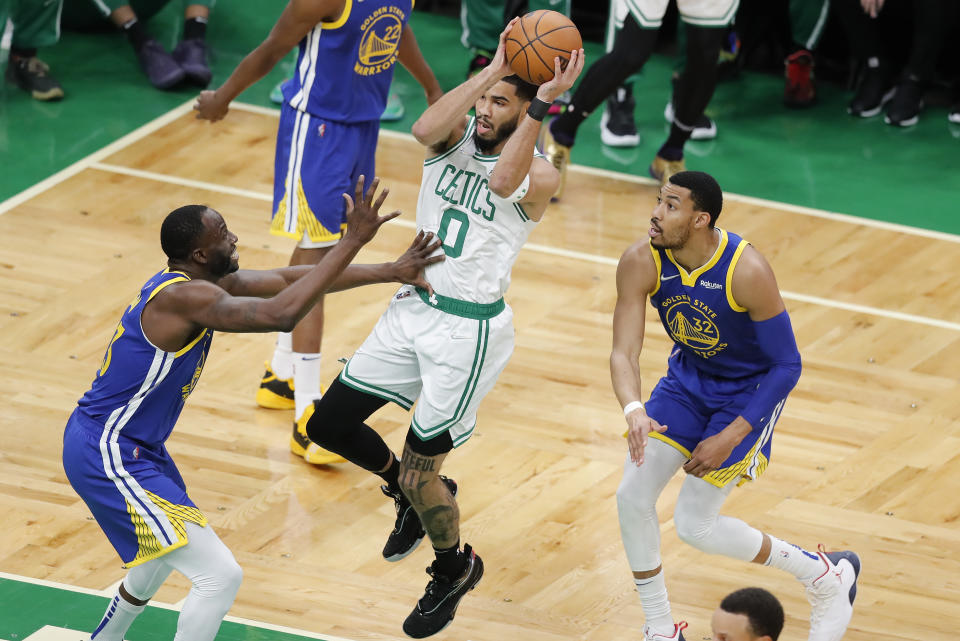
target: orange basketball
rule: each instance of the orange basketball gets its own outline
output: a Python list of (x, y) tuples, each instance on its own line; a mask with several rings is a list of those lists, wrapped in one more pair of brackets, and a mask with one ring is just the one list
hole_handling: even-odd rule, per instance
[(554, 57), (561, 57), (561, 69), (565, 68), (572, 50), (579, 50), (582, 46), (581, 34), (571, 20), (561, 13), (550, 10), (538, 10), (527, 14), (515, 25), (507, 36), (505, 44), (505, 53), (510, 67), (518, 76), (531, 83), (539, 85), (554, 78)]

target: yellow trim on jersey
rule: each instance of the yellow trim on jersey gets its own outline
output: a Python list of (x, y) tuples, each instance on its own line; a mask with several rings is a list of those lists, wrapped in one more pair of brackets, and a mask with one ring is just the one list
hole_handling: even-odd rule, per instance
[(175, 358), (179, 357), (187, 352), (199, 342), (207, 333), (210, 329), (204, 328), (204, 330), (194, 339), (184, 347), (177, 351), (174, 355)]
[[(707, 482), (719, 488), (723, 488), (731, 482), (738, 479), (738, 486), (750, 480), (756, 480), (767, 468), (769, 461), (762, 453), (756, 453), (761, 444), (759, 438), (752, 448), (740, 461), (724, 468), (717, 469), (702, 477)], [(754, 476), (750, 476), (747, 472), (755, 455), (760, 459)]]
[(745, 240), (741, 240), (732, 258), (727, 271), (725, 287), (726, 296), (728, 303), (733, 310), (737, 312), (747, 312), (746, 308), (739, 305), (734, 299), (732, 291), (732, 284), (734, 271), (743, 251), (750, 243)]
[(302, 180), (297, 179), (297, 225), (295, 233), (286, 231), (287, 204), (287, 196), (285, 192), (270, 225), (269, 231), (271, 234), (293, 238), (299, 241), (303, 238), (305, 231), (311, 242), (317, 243), (335, 241), (341, 239), (347, 224), (342, 223), (338, 232), (332, 232), (322, 225), (310, 207), (303, 188)]
[(653, 246), (651, 241), (649, 245), (657, 271), (655, 288), (648, 294), (651, 296), (655, 295), (659, 290), (661, 281), (662, 267), (659, 251)]
[(125, 564), (125, 568), (130, 568), (164, 555), (187, 544), (188, 540), (184, 524), (187, 520), (203, 527), (207, 525), (207, 520), (197, 508), (174, 504), (145, 489), (144, 491), (154, 504), (162, 510), (170, 522), (177, 534), (177, 540), (169, 545), (165, 546), (159, 541), (143, 518), (128, 501), (127, 509), (134, 527), (139, 547), (137, 554), (133, 560)]
[(320, 25), (322, 29), (329, 30), (340, 28), (346, 23), (349, 18), (352, 7), (352, 0), (346, 0), (341, 15), (335, 21), (327, 22), (321, 21)]
[(669, 437), (659, 432), (651, 431), (648, 435), (649, 438), (653, 438), (661, 441), (673, 447), (689, 458), (693, 455), (691, 452), (683, 446)]
[[(191, 280), (190, 278), (184, 275), (184, 276), (171, 279), (162, 283), (155, 288), (150, 294), (148, 298), (147, 302), (151, 301), (153, 297), (161, 291), (168, 286), (179, 282), (183, 282)], [(170, 272), (173, 273), (182, 273), (180, 272)]]
[(713, 267), (719, 261), (723, 254), (728, 242), (727, 234), (724, 229), (717, 228), (720, 233), (720, 240), (717, 249), (711, 258), (702, 266), (689, 273), (675, 260), (670, 249), (665, 251), (668, 258), (677, 268), (681, 278), (683, 285), (691, 287), (696, 285), (698, 277)]

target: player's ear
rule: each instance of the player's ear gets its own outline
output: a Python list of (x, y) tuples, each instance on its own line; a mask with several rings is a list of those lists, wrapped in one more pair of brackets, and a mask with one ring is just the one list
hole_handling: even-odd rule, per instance
[(695, 227), (698, 229), (708, 228), (710, 225), (710, 214), (707, 212), (699, 211), (695, 210), (694, 213), (695, 217), (694, 222)]

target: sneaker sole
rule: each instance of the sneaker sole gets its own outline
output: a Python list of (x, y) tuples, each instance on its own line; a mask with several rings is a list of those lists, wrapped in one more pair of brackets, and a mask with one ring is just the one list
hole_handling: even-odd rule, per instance
[(257, 405), (266, 409), (285, 410), (290, 410), (295, 409), (295, 401), (286, 397), (281, 396), (265, 388), (259, 388), (255, 398)]
[(62, 99), (64, 96), (64, 91), (58, 87), (43, 92), (39, 91), (31, 91), (32, 98), (39, 101), (56, 101)]
[(613, 132), (608, 129), (607, 125), (609, 121), (609, 117), (606, 109), (602, 115), (601, 124), (601, 140), (603, 144), (612, 147), (633, 147), (638, 146), (640, 142), (640, 138), (639, 134), (629, 135), (620, 135)]
[(405, 558), (417, 549), (425, 536), (425, 532), (424, 535), (417, 539), (416, 541), (405, 553), (395, 554), (389, 557), (384, 557), (385, 560), (389, 562), (397, 562)]
[(914, 125), (918, 123), (919, 119), (919, 114), (910, 118), (896, 122), (892, 121), (889, 116), (885, 116), (884, 120), (886, 124), (893, 126), (902, 127), (909, 127)]
[[(919, 120), (919, 111), (916, 115), (910, 118), (897, 122), (893, 122), (887, 114), (884, 119), (886, 124), (901, 127), (907, 127), (915, 125)], [(919, 105), (919, 109), (921, 112), (925, 106), (922, 100)]]
[(879, 104), (874, 108), (857, 112), (856, 112), (848, 107), (848, 114), (857, 116), (863, 118), (869, 118), (878, 115), (886, 104), (892, 99), (895, 94), (895, 88), (892, 88), (882, 96)]

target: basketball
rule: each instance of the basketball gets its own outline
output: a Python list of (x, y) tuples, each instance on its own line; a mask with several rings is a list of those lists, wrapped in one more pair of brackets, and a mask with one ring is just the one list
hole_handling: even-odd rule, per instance
[(561, 57), (561, 68), (565, 69), (572, 50), (579, 50), (582, 46), (581, 35), (572, 21), (561, 13), (550, 10), (538, 10), (524, 15), (520, 21), (516, 23), (507, 36), (505, 43), (506, 58), (513, 72), (526, 81), (538, 85), (551, 80), (554, 76), (554, 57)]

